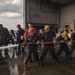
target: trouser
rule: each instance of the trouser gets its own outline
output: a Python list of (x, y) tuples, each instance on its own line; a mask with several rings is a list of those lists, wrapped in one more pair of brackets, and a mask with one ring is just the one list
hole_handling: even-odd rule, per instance
[(26, 69), (27, 70), (28, 70), (28, 66), (27, 65), (32, 53), (33, 53), (35, 59), (39, 65), (40, 67), (40, 63), (38, 57), (38, 53), (36, 48), (32, 49), (28, 49), (27, 51), (25, 64), (26, 66), (25, 65)]
[(54, 46), (43, 46), (43, 48), (41, 56), (41, 58), (42, 62), (44, 58), (45, 58), (48, 51), (48, 49), (50, 53), (53, 58), (55, 59), (55, 53)]
[(29, 60), (32, 61), (32, 54), (31, 57), (30, 56)]
[(27, 64), (30, 58), (32, 53), (33, 53), (33, 55), (36, 61), (39, 61), (38, 56), (38, 54), (37, 49), (28, 49), (27, 52), (26, 57), (26, 61), (25, 61)]
[(72, 54), (75, 48), (75, 43), (72, 43), (71, 46), (70, 50), (70, 54)]
[(22, 48), (22, 52), (24, 52), (24, 48), (23, 48), (21, 47), (21, 43), (19, 43), (18, 49), (18, 53), (21, 53), (21, 48)]
[(57, 54), (57, 58), (60, 54), (61, 56), (61, 54), (64, 50), (67, 58), (68, 58), (70, 53), (69, 54), (69, 49), (67, 45), (59, 45), (58, 51)]
[(21, 47), (20, 42), (18, 48), (18, 53), (21, 53)]

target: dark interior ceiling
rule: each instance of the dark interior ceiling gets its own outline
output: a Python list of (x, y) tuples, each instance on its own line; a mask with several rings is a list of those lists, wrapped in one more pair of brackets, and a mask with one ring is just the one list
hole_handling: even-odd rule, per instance
[[(47, 6), (44, 8), (46, 8), (51, 11), (51, 9), (58, 10), (59, 10), (63, 7), (69, 5), (73, 3), (75, 3), (75, 0), (40, 0), (40, 9), (44, 10), (42, 9), (44, 9), (43, 6)], [(46, 11), (47, 11), (47, 10), (46, 9)]]
[(59, 3), (63, 5), (67, 5), (70, 4), (75, 3), (75, 0), (48, 0), (50, 1)]

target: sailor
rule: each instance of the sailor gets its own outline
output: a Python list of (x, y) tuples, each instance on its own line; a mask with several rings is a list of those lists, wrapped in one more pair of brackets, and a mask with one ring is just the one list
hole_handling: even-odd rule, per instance
[[(31, 42), (33, 44), (28, 44), (27, 48), (28, 50), (27, 51), (25, 64), (25, 69), (28, 70), (28, 66), (27, 66), (29, 59), (30, 58), (32, 53), (33, 53), (34, 57), (39, 65), (40, 67), (39, 58), (38, 60), (38, 55), (37, 46), (40, 42), (39, 36), (36, 34), (34, 34), (34, 29), (32, 28), (30, 28), (28, 32), (29, 32), (29, 34), (26, 38), (24, 42), (26, 43), (30, 43)], [(34, 43), (35, 43), (35, 44), (34, 45)]]
[(70, 41), (70, 39), (68, 35), (68, 32), (65, 30), (64, 30), (61, 35), (58, 36), (56, 40), (59, 42), (60, 42), (58, 48), (57, 54), (57, 58), (58, 60), (58, 56), (62, 54), (61, 53), (63, 52), (64, 49), (66, 56), (66, 57), (70, 59), (70, 55), (68, 45), (67, 41)]
[(71, 39), (71, 43), (72, 41), (70, 51), (70, 56), (72, 54), (75, 48), (75, 29), (72, 30)]
[[(26, 36), (29, 35), (29, 32), (28, 32), (30, 28), (33, 28), (34, 30), (34, 34), (38, 34), (38, 31), (35, 27), (34, 28), (32, 23), (28, 23), (28, 28), (25, 30), (24, 35), (24, 39), (26, 39)], [(29, 60), (30, 64), (32, 61), (32, 54)]]
[(43, 59), (45, 58), (48, 51), (49, 49), (49, 51), (51, 54), (51, 55), (57, 64), (59, 63), (56, 61), (55, 52), (54, 45), (56, 42), (56, 36), (54, 32), (50, 30), (50, 26), (49, 25), (45, 25), (44, 30), (45, 30), (43, 34), (42, 35), (42, 41), (45, 42), (53, 42), (53, 44), (43, 44), (43, 47), (41, 57), (41, 67), (43, 67)]

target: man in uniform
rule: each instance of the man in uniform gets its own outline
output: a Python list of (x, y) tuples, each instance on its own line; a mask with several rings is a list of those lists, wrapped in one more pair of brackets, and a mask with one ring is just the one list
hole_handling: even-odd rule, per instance
[[(9, 33), (7, 28), (3, 27), (2, 23), (1, 25), (0, 23), (0, 46), (7, 46), (8, 44), (8, 39), (7, 41)], [(1, 55), (1, 49), (0, 52), (0, 65), (2, 65), (6, 64), (6, 63)], [(8, 55), (8, 49), (4, 49), (5, 53), (5, 55)]]
[(72, 43), (71, 44), (70, 55), (72, 54), (75, 48), (75, 29), (72, 30), (71, 39)]
[[(28, 23), (28, 28), (25, 30), (24, 37), (25, 40), (27, 35), (28, 37), (29, 33), (29, 29), (32, 28), (34, 29), (34, 34), (38, 34), (38, 30), (34, 27), (33, 26), (31, 23)], [(32, 55), (29, 60), (30, 64), (32, 61)]]
[[(24, 30), (22, 29), (20, 24), (18, 24), (17, 27), (18, 28), (17, 33), (17, 41), (19, 45), (18, 48), (18, 53), (21, 54), (21, 43), (23, 42), (23, 38), (21, 40), (21, 36), (22, 38), (24, 33)], [(22, 48), (22, 52), (24, 52), (24, 48)]]
[(38, 57), (37, 46), (40, 42), (39, 36), (36, 34), (34, 34), (34, 29), (32, 28), (30, 28), (28, 32), (29, 32), (29, 35), (26, 37), (25, 42), (26, 43), (30, 43), (32, 44), (28, 44), (27, 48), (28, 50), (27, 51), (25, 64), (26, 66), (25, 65), (26, 70), (28, 70), (28, 66), (27, 66), (29, 59), (30, 58), (32, 53), (33, 53), (34, 57), (38, 63), (40, 65)]
[(65, 29), (60, 36), (59, 34), (58, 38), (57, 36), (57, 41), (60, 42), (59, 45), (57, 55), (56, 59), (57, 58), (58, 60), (58, 56), (63, 52), (64, 49), (66, 56), (66, 57), (70, 59), (70, 55), (69, 50), (67, 43), (67, 41), (70, 41), (70, 39), (68, 35), (68, 33)]
[(56, 36), (54, 32), (50, 30), (50, 26), (48, 25), (46, 25), (44, 29), (45, 30), (42, 36), (43, 43), (44, 42), (53, 42), (53, 44), (45, 44), (44, 43), (42, 52), (41, 57), (41, 68), (43, 65), (43, 59), (45, 58), (48, 51), (49, 49), (49, 51), (51, 54), (51, 55), (55, 61), (57, 65), (58, 63), (56, 60), (56, 56), (55, 58), (56, 54), (55, 56), (54, 44), (56, 43)]

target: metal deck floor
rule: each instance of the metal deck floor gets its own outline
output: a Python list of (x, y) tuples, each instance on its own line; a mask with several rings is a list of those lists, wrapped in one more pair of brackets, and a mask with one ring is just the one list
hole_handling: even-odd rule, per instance
[(5, 60), (9, 63), (8, 64), (0, 66), (0, 75), (75, 75), (75, 54), (74, 56), (75, 51), (73, 54), (73, 60), (70, 61), (65, 58), (65, 56), (64, 51), (62, 54), (59, 58), (59, 60), (60, 64), (58, 65), (56, 65), (54, 61), (50, 55), (48, 52), (48, 54), (44, 60), (44, 66), (42, 67), (38, 66), (38, 65), (34, 60), (33, 58), (33, 62), (28, 64), (29, 68), (29, 70), (27, 71), (25, 71), (24, 66), (24, 61), (26, 53), (22, 53), (21, 55), (18, 55), (15, 50), (13, 51), (14, 50), (9, 50), (8, 53), (9, 54), (5, 56), (4, 53), (4, 51), (2, 51), (2, 57), (6, 59)]

